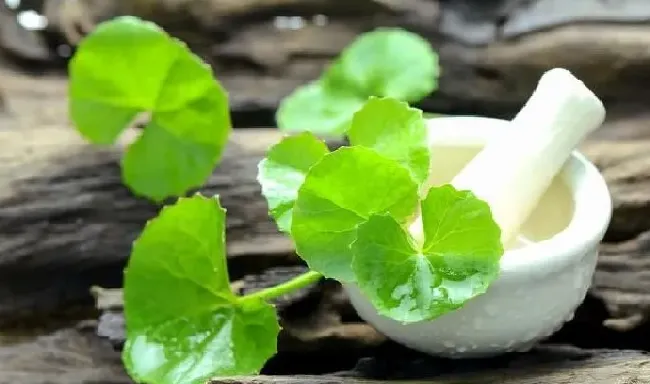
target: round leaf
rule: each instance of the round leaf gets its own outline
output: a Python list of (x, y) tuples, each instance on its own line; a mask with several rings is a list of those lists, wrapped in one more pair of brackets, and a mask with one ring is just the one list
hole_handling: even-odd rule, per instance
[(309, 264), (310, 268), (327, 276), (343, 281), (351, 281), (353, 277), (351, 266), (352, 256), (350, 245), (355, 238), (356, 226), (375, 213), (388, 213), (402, 223), (416, 211), (418, 196), (417, 184), (413, 181), (407, 169), (392, 160), (382, 156), (370, 149), (362, 147), (343, 147), (326, 155), (310, 169), (304, 182), (299, 190), (293, 213), (291, 232), (298, 254)]
[(257, 373), (269, 357), (275, 353), (279, 327), (274, 309), (263, 301), (239, 299), (231, 291), (227, 271), (224, 240), (225, 212), (217, 200), (196, 195), (191, 198), (181, 198), (175, 205), (164, 208), (158, 217), (150, 221), (134, 244), (125, 276), (124, 291), (127, 340), (123, 353), (123, 360), (128, 372), (135, 381), (153, 384), (202, 384), (212, 376)]
[(339, 136), (345, 133), (353, 113), (363, 105), (365, 98), (352, 94), (323, 88), (322, 82), (313, 82), (295, 90), (292, 94), (283, 99), (276, 114), (276, 118), (279, 129), (288, 132), (295, 132), (306, 131), (325, 136)]
[(128, 15), (102, 23), (82, 41), (70, 64), (70, 116), (79, 132), (88, 140), (97, 144), (112, 144), (122, 131), (141, 113), (149, 113), (151, 118), (141, 137), (129, 147), (122, 163), (124, 182), (136, 193), (159, 201), (169, 196), (181, 195), (190, 189), (203, 184), (219, 161), (231, 129), (227, 93), (214, 78), (211, 69), (179, 41), (171, 37), (154, 24)]
[(322, 135), (341, 135), (348, 129), (352, 116), (370, 96), (392, 97), (404, 101), (417, 102), (435, 90), (439, 73), (438, 56), (430, 47), (428, 42), (418, 35), (401, 29), (382, 28), (362, 35), (346, 48), (325, 73), (318, 80), (296, 89), (293, 93), (283, 100), (276, 116), (278, 126), (285, 131), (309, 131)]
[(268, 202), (270, 213), (275, 220), (280, 230), (286, 232), (290, 231), (293, 208), (298, 191), (311, 167), (330, 151), (324, 143), (310, 133), (306, 132), (298, 135), (286, 137), (270, 149), (265, 159), (260, 162), (258, 168), (258, 180), (262, 188), (262, 193)]
[(427, 180), (430, 159), (426, 125), (420, 110), (414, 108), (410, 108), (406, 102), (402, 102), (395, 99), (371, 97), (360, 110), (355, 113), (350, 127), (347, 134), (352, 145), (359, 145), (368, 147), (389, 158), (396, 160), (410, 171), (415, 181), (420, 184)]
[(329, 88), (354, 90), (361, 96), (379, 96), (390, 97), (409, 102), (417, 102), (435, 90), (439, 73), (438, 57), (428, 42), (417, 34), (402, 29), (386, 28), (382, 28), (363, 34), (359, 37), (342, 52), (340, 57), (329, 69), (324, 76), (324, 80)]
[(390, 217), (375, 215), (358, 227), (356, 241), (351, 245), (354, 254), (352, 266), (358, 287), (371, 301), (381, 315), (403, 322), (415, 322), (433, 319), (461, 307), (469, 300), (486, 292), (487, 288), (498, 277), (500, 256), (504, 253), (500, 240), (500, 229), (493, 219), (488, 204), (477, 198), (469, 191), (457, 191), (450, 185), (431, 189), (421, 205), (424, 234), (424, 244), (421, 249), (401, 224)]

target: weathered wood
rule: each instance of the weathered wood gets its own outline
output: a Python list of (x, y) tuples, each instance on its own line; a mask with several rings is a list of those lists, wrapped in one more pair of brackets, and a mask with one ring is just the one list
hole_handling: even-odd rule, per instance
[[(317, 77), (334, 56), (360, 33), (378, 26), (396, 25), (418, 32), (429, 39), (438, 51), (443, 69), (438, 91), (422, 105), (439, 112), (508, 116), (517, 111), (533, 90), (541, 73), (552, 66), (565, 67), (573, 71), (603, 98), (611, 102), (609, 107), (632, 103), (641, 111), (643, 106), (636, 100), (646, 100), (649, 94), (647, 67), (650, 56), (645, 48), (650, 42), (650, 27), (645, 23), (650, 17), (650, 4), (643, 0), (608, 2), (598, 0), (576, 0), (569, 2), (554, 0), (456, 0), (452, 1), (418, 0), (401, 1), (385, 0), (359, 0), (342, 3), (336, 0), (244, 0), (240, 1), (198, 0), (130, 1), (109, 9), (101, 2), (48, 0), (53, 27), (65, 31), (76, 25), (84, 25), (120, 14), (134, 14), (158, 22), (174, 34), (187, 40), (190, 45), (214, 65), (220, 78), (233, 96), (233, 105), (240, 109), (264, 113), (266, 119), (282, 99), (297, 86)], [(299, 28), (283, 27), (275, 17), (289, 14), (303, 15)], [(219, 31), (218, 38), (211, 38), (213, 30)], [(74, 32), (68, 34), (72, 40), (76, 39)]]
[[(306, 20), (306, 25), (298, 30), (279, 30), (272, 20), (254, 22), (231, 28), (227, 39), (217, 44), (210, 59), (219, 70), (220, 76), (235, 99), (272, 109), (295, 87), (318, 76), (330, 59), (361, 32), (379, 25), (398, 25), (420, 33), (429, 39), (439, 54), (443, 70), (438, 91), (422, 103), (426, 108), (440, 112), (507, 116), (517, 111), (533, 90), (541, 73), (554, 65), (572, 70), (604, 99), (612, 102), (609, 107), (622, 102), (630, 103), (648, 98), (647, 75), (642, 69), (650, 58), (643, 49), (650, 42), (650, 28), (639, 21), (650, 17), (648, 2), (636, 1), (611, 3), (594, 0), (582, 0), (560, 5), (555, 0), (502, 1), (456, 0), (439, 3), (439, 13), (432, 13), (425, 6), (439, 2), (410, 2), (410, 12), (399, 14), (377, 12), (372, 20), (352, 17), (346, 18), (331, 17), (327, 26), (319, 26)], [(262, 52), (265, 47), (277, 47), (271, 52)], [(258, 93), (260, 85), (265, 90)]]
[[(642, 131), (636, 136), (642, 136), (630, 139), (621, 139), (613, 138), (590, 141), (583, 146), (582, 151), (601, 171), (607, 182), (612, 195), (615, 213), (612, 218), (608, 236), (609, 240), (624, 240), (632, 238), (641, 233), (650, 229), (650, 217), (648, 213), (650, 209), (650, 154), (647, 149), (650, 144), (650, 132), (646, 131), (644, 136)], [(638, 131), (647, 130), (650, 126), (650, 121), (637, 120), (637, 127)], [(615, 133), (617, 127), (607, 125), (600, 134)]]
[(646, 231), (633, 239), (616, 244), (604, 244), (601, 248), (601, 252), (592, 290), (592, 294), (603, 300), (611, 317), (605, 321), (604, 325), (615, 330), (627, 332), (647, 322), (650, 314), (650, 231)]
[[(47, 0), (45, 13), (50, 17), (50, 29), (64, 31), (73, 42), (78, 39), (75, 29), (90, 29), (93, 24), (119, 14), (134, 14), (157, 22), (187, 43), (214, 66), (219, 77), (231, 94), (233, 108), (237, 113), (250, 112), (246, 117), (248, 124), (272, 124), (272, 116), (280, 100), (298, 86), (317, 77), (333, 58), (360, 33), (379, 26), (401, 26), (420, 33), (428, 39), (439, 53), (443, 69), (437, 92), (422, 103), (427, 109), (448, 113), (467, 113), (494, 116), (512, 116), (529, 96), (542, 72), (553, 66), (567, 67), (606, 100), (610, 111), (632, 107), (639, 112), (646, 108), (642, 101), (649, 97), (648, 76), (644, 69), (650, 61), (646, 48), (650, 42), (650, 27), (643, 21), (650, 19), (650, 4), (642, 0), (628, 0), (624, 2), (605, 2), (598, 0), (575, 0), (560, 6), (557, 0), (458, 0), (441, 2), (434, 0), (358, 0), (342, 3), (335, 0), (244, 0), (240, 1), (196, 0), (123, 1), (113, 2)], [(285, 27), (276, 17), (294, 13), (302, 17), (299, 28)]]
[(605, 128), (600, 134), (600, 139), (586, 143), (583, 147), (583, 152), (601, 171), (607, 182), (613, 197), (614, 212), (607, 236), (610, 241), (601, 245), (599, 259), (590, 294), (602, 300), (611, 316), (603, 323), (608, 327), (621, 331), (628, 331), (644, 323), (650, 315), (650, 217), (650, 139), (648, 133), (649, 122), (644, 118), (624, 119)]
[[(430, 40), (440, 56), (442, 71), (438, 91), (421, 103), (425, 109), (445, 113), (464, 113), (503, 117), (510, 116), (517, 111), (532, 92), (541, 74), (550, 67), (557, 66), (569, 69), (607, 101), (610, 109), (636, 103), (638, 111), (642, 109), (638, 101), (648, 99), (647, 74), (641, 69), (650, 59), (643, 49), (650, 41), (650, 27), (637, 24), (638, 15), (650, 15), (650, 10), (643, 8), (635, 17), (619, 13), (615, 24), (610, 22), (584, 21), (578, 17), (568, 24), (560, 20), (534, 25), (506, 36), (498, 33), (498, 17), (487, 21), (485, 28), (480, 25), (481, 13), (474, 7), (478, 2), (450, 1), (442, 4), (439, 19), (413, 16), (399, 18), (377, 15), (375, 25), (398, 25), (419, 32)], [(219, 71), (220, 77), (239, 105), (250, 105), (258, 109), (274, 110), (275, 106), (296, 87), (316, 78), (336, 54), (360, 33), (373, 27), (366, 19), (340, 19), (333, 16), (325, 27), (308, 22), (299, 30), (279, 30), (272, 20), (244, 25), (230, 31), (230, 38), (215, 45), (209, 59)], [(469, 43), (462, 40), (473, 32), (481, 35), (481, 43)], [(591, 0), (612, 8), (619, 5)], [(473, 3), (464, 8), (454, 3)], [(518, 23), (517, 17), (512, 16), (511, 23)], [(273, 51), (264, 47), (276, 47)]]
[(50, 23), (49, 29), (57, 29), (63, 33), (71, 43), (77, 43), (81, 36), (79, 32), (88, 32), (97, 23), (119, 15), (135, 15), (180, 29), (195, 24), (188, 29), (197, 31), (197, 27), (203, 31), (224, 29), (224, 24), (232, 24), (234, 19), (265, 15), (288, 10), (301, 13), (320, 12), (327, 14), (339, 14), (347, 16), (361, 16), (365, 14), (386, 11), (394, 13), (419, 10), (425, 7), (437, 10), (437, 4), (428, 0), (410, 0), (400, 4), (392, 0), (358, 0), (342, 3), (328, 0), (164, 0), (155, 2), (138, 0), (133, 1), (98, 2), (91, 0), (68, 1), (64, 0), (46, 0), (42, 11)]
[(97, 337), (94, 333), (94, 323), (67, 326), (60, 329), (47, 331), (36, 335), (26, 335), (12, 340), (0, 335), (0, 384), (87, 384), (91, 383), (112, 384), (134, 384), (123, 369), (119, 354), (114, 351), (108, 342)]
[(55, 54), (49, 50), (42, 36), (35, 32), (27, 30), (19, 24), (15, 13), (9, 10), (5, 2), (0, 2), (0, 48), (13, 55), (22, 59), (31, 60), (40, 60), (44, 61), (54, 59)]
[[(129, 253), (131, 244), (146, 221), (156, 215), (158, 207), (142, 199), (136, 199), (122, 183), (118, 163), (121, 149), (102, 149), (88, 146), (72, 128), (59, 126), (11, 130), (0, 132), (1, 153), (0, 188), (0, 319), (34, 311), (51, 309), (64, 301), (74, 302), (85, 289), (83, 297), (88, 298), (87, 288), (94, 284), (119, 285), (120, 271)], [(208, 194), (219, 194), (228, 212), (227, 231), (231, 273), (237, 277), (247, 270), (261, 269), (268, 265), (288, 263), (293, 260), (291, 242), (277, 231), (269, 217), (256, 180), (257, 164), (269, 146), (281, 137), (276, 130), (243, 130), (233, 134), (221, 164), (202, 191)]]
[[(298, 353), (319, 351), (322, 355), (343, 350), (347, 353), (357, 353), (380, 344), (387, 339), (370, 325), (353, 316), (348, 316), (346, 322), (342, 319), (343, 311), (353, 311), (340, 284), (334, 281), (325, 280), (272, 300), (277, 311), (282, 328), (279, 337), (279, 351), (285, 353)], [(122, 289), (93, 288), (97, 309), (102, 312), (99, 319), (97, 329), (98, 335), (109, 340), (118, 349), (122, 348), (125, 338), (125, 323), (124, 319)], [(291, 267), (272, 267), (261, 273), (249, 274), (231, 285), (236, 286), (235, 293), (242, 295), (252, 293), (265, 288), (277, 285), (307, 271), (305, 265)]]
[[(233, 105), (237, 110), (257, 112), (266, 124), (281, 99), (297, 86), (317, 77), (334, 56), (360, 33), (378, 26), (397, 25), (416, 31), (427, 37), (438, 51), (443, 69), (439, 90), (422, 104), (428, 108), (447, 113), (473, 113), (504, 116), (514, 113), (528, 97), (541, 73), (551, 66), (565, 67), (573, 71), (613, 107), (635, 103), (639, 111), (644, 106), (636, 100), (647, 100), (649, 79), (644, 69), (650, 60), (650, 56), (645, 49), (650, 41), (650, 28), (644, 21), (650, 19), (650, 5), (642, 0), (630, 0), (615, 3), (596, 0), (575, 0), (560, 6), (557, 0), (504, 0), (500, 1), (458, 0), (441, 2), (433, 0), (394, 1), (390, 0), (357, 0), (343, 4), (334, 0), (247, 0), (237, 1), (205, 0), (181, 0), (114, 2), (47, 0), (44, 12), (50, 17), (50, 29), (62, 31), (74, 42), (78, 40), (76, 29), (89, 30), (93, 24), (119, 14), (134, 14), (157, 22), (187, 42), (214, 65), (220, 78), (232, 95)], [(288, 13), (304, 16), (298, 29), (283, 27), (274, 18)]]
[[(567, 67), (607, 101), (609, 110), (633, 108), (641, 112), (649, 95), (648, 76), (644, 69), (650, 61), (646, 48), (650, 42), (650, 28), (644, 21), (650, 19), (650, 4), (643, 0), (627, 0), (623, 2), (605, 2), (598, 0), (576, 0), (559, 5), (558, 0), (458, 0), (450, 1), (422, 0), (397, 1), (389, 0), (358, 0), (342, 3), (335, 0), (244, 0), (240, 1), (198, 0), (119, 1), (115, 2), (46, 0), (44, 12), (51, 18), (48, 29), (65, 33), (72, 42), (78, 41), (77, 30), (90, 30), (95, 23), (120, 14), (133, 14), (155, 21), (186, 42), (215, 67), (220, 79), (230, 92), (235, 113), (250, 112), (246, 117), (247, 124), (272, 124), (272, 116), (280, 100), (298, 86), (317, 77), (333, 58), (360, 33), (381, 26), (401, 26), (420, 33), (428, 39), (439, 53), (443, 69), (438, 91), (421, 104), (428, 109), (448, 113), (467, 113), (494, 116), (510, 116), (517, 111), (532, 91), (541, 73), (552, 66)], [(303, 17), (298, 28), (284, 26), (276, 17), (294, 13)], [(5, 37), (8, 46), (21, 46), (17, 38)]]
[[(529, 353), (511, 357), (484, 360), (477, 363), (469, 361), (450, 361), (427, 358), (409, 362), (395, 372), (388, 373), (395, 377), (371, 379), (355, 370), (335, 375), (309, 376), (259, 376), (215, 378), (209, 384), (376, 384), (454, 384), (458, 383), (469, 384), (638, 384), (650, 381), (650, 357), (643, 353), (632, 351), (617, 351), (599, 350), (589, 351), (557, 346), (540, 348)], [(455, 372), (438, 374), (435, 372), (449, 372), (451, 369)], [(479, 368), (471, 368), (476, 364)], [(390, 361), (384, 361), (390, 366)], [(382, 368), (376, 367), (381, 372)], [(378, 375), (387, 374), (383, 372)]]
[[(529, 353), (475, 361), (453, 361), (431, 358), (390, 345), (385, 345), (366, 354), (371, 358), (361, 359), (354, 369), (332, 374), (313, 376), (257, 376), (213, 379), (210, 384), (402, 384), (450, 384), (454, 383), (477, 384), (639, 384), (650, 382), (650, 357), (646, 354), (634, 351), (586, 350), (557, 346), (548, 346), (535, 349)], [(27, 335), (10, 340), (0, 335), (0, 384), (134, 384), (123, 369), (119, 354), (108, 343), (93, 334), (93, 322), (71, 325), (55, 330), (45, 331), (37, 335)], [(278, 356), (286, 373), (304, 371), (302, 364), (312, 361), (323, 367), (335, 354), (346, 356), (347, 350), (325, 351), (316, 349), (311, 351), (303, 351), (298, 358), (281, 352)], [(360, 357), (348, 355), (346, 365), (353, 366)]]
[[(31, 76), (0, 69), (0, 83), (10, 96), (7, 111), (0, 114), (0, 255), (0, 324), (27, 315), (35, 318), (56, 309), (61, 305), (72, 305), (81, 301), (93, 305), (89, 290), (92, 285), (115, 287), (121, 286), (122, 271), (133, 240), (141, 230), (145, 222), (157, 213), (158, 207), (143, 199), (136, 199), (122, 183), (118, 164), (123, 148), (135, 135), (130, 131), (115, 147), (101, 148), (88, 145), (67, 123), (66, 82), (64, 78), (52, 76)], [(296, 264), (291, 241), (279, 232), (268, 215), (266, 203), (260, 194), (260, 187), (256, 180), (257, 165), (269, 147), (280, 139), (281, 132), (271, 129), (250, 129), (234, 131), (220, 165), (202, 191), (206, 194), (220, 194), (223, 205), (228, 209), (227, 228), (227, 243), (231, 276), (235, 279), (271, 266)]]
[[(95, 286), (90, 289), (96, 301), (96, 308), (101, 312), (97, 326), (97, 334), (109, 340), (117, 349), (121, 349), (126, 338), (125, 322), (123, 308), (123, 294), (122, 289), (107, 289)], [(325, 309), (318, 311), (318, 302), (322, 300), (325, 292), (320, 284), (314, 283), (306, 287), (274, 299), (270, 302), (275, 308), (284, 323), (283, 333), (287, 334), (287, 319), (290, 328), (292, 318), (299, 316), (304, 322), (315, 310), (326, 317), (338, 314)], [(231, 283), (231, 290), (238, 295), (244, 295), (279, 284), (308, 271), (307, 267), (303, 265), (275, 267), (269, 268), (260, 273), (248, 274)], [(321, 320), (317, 323), (308, 323), (312, 327), (307, 341), (314, 343), (318, 341), (317, 336), (323, 334), (323, 327), (331, 327), (344, 326), (338, 321), (335, 325)], [(363, 335), (355, 334), (356, 338), (350, 338), (364, 343)], [(377, 334), (376, 330), (370, 329), (373, 333)], [(383, 340), (382, 336), (374, 339)], [(288, 310), (294, 314), (287, 314)], [(366, 324), (361, 324), (369, 328)]]

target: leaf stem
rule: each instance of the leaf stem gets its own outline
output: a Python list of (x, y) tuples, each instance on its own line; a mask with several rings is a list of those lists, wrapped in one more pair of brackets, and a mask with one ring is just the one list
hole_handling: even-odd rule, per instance
[(273, 287), (270, 287), (248, 295), (242, 296), (239, 300), (260, 299), (267, 301), (276, 298), (291, 292), (300, 289), (318, 281), (323, 275), (314, 271), (309, 271), (298, 276), (286, 282)]

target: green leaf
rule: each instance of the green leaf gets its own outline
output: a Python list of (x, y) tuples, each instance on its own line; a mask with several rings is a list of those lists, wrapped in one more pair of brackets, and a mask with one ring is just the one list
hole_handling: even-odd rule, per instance
[(284, 232), (290, 232), (293, 208), (298, 192), (310, 168), (330, 151), (323, 141), (308, 132), (293, 136), (288, 136), (270, 149), (266, 157), (258, 164), (258, 180), (262, 188), (262, 193), (267, 201), (271, 215), (275, 220), (280, 230)]
[(433, 319), (461, 307), (469, 300), (486, 292), (489, 285), (497, 278), (499, 271), (499, 262), (504, 250), (500, 241), (500, 229), (493, 219), (488, 204), (477, 198), (469, 191), (457, 191), (450, 184), (431, 189), (421, 205), (424, 234), (424, 243), (421, 248), (405, 229), (391, 217), (375, 215), (358, 227), (356, 240), (352, 245), (354, 255), (352, 266), (358, 287), (369, 298), (380, 314), (402, 322), (415, 322)]
[(339, 136), (345, 133), (355, 112), (372, 96), (389, 97), (410, 102), (418, 102), (436, 89), (438, 77), (440, 73), (437, 55), (426, 40), (414, 33), (394, 28), (382, 28), (361, 35), (350, 44), (318, 80), (298, 88), (283, 100), (276, 114), (277, 125), (280, 129), (287, 132), (308, 131), (321, 135)]
[(396, 162), (382, 156), (370, 149), (362, 147), (343, 147), (326, 155), (311, 168), (298, 192), (293, 214), (291, 232), (298, 254), (309, 264), (310, 268), (326, 276), (343, 281), (351, 281), (353, 277), (351, 266), (352, 256), (350, 245), (355, 238), (357, 225), (366, 220), (370, 215), (378, 213), (388, 213), (398, 221), (403, 222), (416, 211), (418, 197), (418, 188), (407, 170)]
[(181, 42), (171, 37), (156, 25), (130, 16), (124, 16), (102, 23), (82, 41), (70, 64), (69, 106), (71, 119), (79, 132), (92, 143), (105, 145), (113, 143), (138, 115), (148, 112), (150, 119), (141, 136), (128, 148), (122, 163), (122, 171), (125, 182), (135, 193), (159, 201), (167, 197), (181, 195), (205, 182), (219, 161), (231, 130), (227, 93), (214, 78), (210, 67), (204, 63)]
[(330, 88), (355, 90), (360, 96), (381, 96), (394, 98), (409, 102), (418, 102), (437, 88), (437, 79), (440, 73), (437, 54), (433, 51), (428, 41), (417, 34), (405, 30), (393, 28), (381, 28), (374, 31), (363, 34), (342, 51), (340, 58), (326, 71), (323, 79)]
[(125, 275), (124, 293), (127, 340), (122, 357), (128, 372), (135, 381), (151, 384), (203, 384), (209, 377), (223, 375), (253, 374), (258, 372), (269, 357), (275, 353), (279, 328), (274, 308), (262, 301), (238, 299), (230, 290), (225, 253), (225, 210), (221, 207), (217, 198), (207, 198), (196, 195), (190, 198), (182, 198), (174, 205), (163, 208), (159, 216), (148, 223), (139, 238), (135, 241)]
[(359, 111), (354, 114), (348, 135), (351, 144), (368, 147), (389, 158), (396, 160), (410, 171), (415, 181), (420, 184), (427, 179), (430, 159), (426, 124), (420, 110), (414, 108), (410, 108), (406, 102), (402, 102), (395, 99), (371, 97)]
[(315, 81), (297, 89), (288, 96), (283, 99), (276, 114), (276, 118), (279, 129), (288, 132), (295, 132), (306, 131), (325, 136), (340, 136), (346, 132), (352, 114), (362, 106), (365, 99), (353, 93), (339, 92), (332, 90), (325, 89), (320, 81)]

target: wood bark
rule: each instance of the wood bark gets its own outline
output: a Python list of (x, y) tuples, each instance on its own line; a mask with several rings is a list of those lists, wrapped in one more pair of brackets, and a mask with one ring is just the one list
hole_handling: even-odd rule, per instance
[[(641, 0), (612, 3), (595, 0), (579, 0), (568, 2), (553, 0), (527, 0), (485, 1), (479, 0), (425, 1), (383, 1), (388, 7), (375, 10), (368, 18), (349, 12), (342, 16), (333, 11), (335, 0), (316, 11), (305, 15), (320, 14), (329, 15), (328, 24), (323, 26), (306, 17), (303, 26), (297, 30), (278, 28), (273, 18), (256, 18), (252, 7), (246, 23), (226, 26), (226, 38), (210, 45), (205, 54), (218, 70), (219, 75), (238, 106), (247, 106), (250, 111), (273, 110), (280, 101), (296, 87), (318, 77), (331, 60), (360, 33), (381, 26), (399, 26), (419, 33), (428, 39), (439, 54), (442, 69), (438, 90), (420, 104), (428, 110), (454, 114), (476, 114), (509, 118), (518, 110), (533, 91), (541, 74), (554, 66), (568, 68), (606, 101), (609, 111), (624, 109), (645, 110), (641, 101), (648, 98), (648, 76), (644, 68), (650, 61), (650, 56), (645, 48), (650, 42), (650, 26), (642, 21), (650, 18), (650, 4)], [(282, 15), (279, 8), (273, 15)]]
[(23, 28), (18, 21), (15, 14), (10, 10), (5, 2), (0, 2), (0, 48), (14, 57), (17, 57), (23, 60), (54, 60), (55, 54), (49, 50), (43, 36)]
[(599, 260), (590, 293), (604, 302), (610, 316), (604, 323), (607, 327), (620, 331), (629, 331), (646, 322), (650, 314), (650, 266), (648, 255), (650, 255), (650, 184), (650, 136), (648, 132), (647, 115), (618, 120), (609, 124), (600, 131), (597, 137), (583, 146), (583, 152), (601, 171), (607, 182), (613, 198), (614, 212), (607, 236), (610, 240), (601, 245)]
[[(530, 353), (483, 360), (479, 362), (440, 360), (428, 357), (402, 358), (397, 351), (382, 357), (373, 356), (353, 369), (334, 374), (327, 374), (316, 376), (293, 375), (233, 377), (215, 378), (209, 384), (408, 384), (422, 384), (426, 383), (447, 384), (457, 383), (474, 384), (640, 384), (650, 382), (650, 358), (647, 354), (635, 351), (585, 350), (559, 346), (540, 347)], [(0, 384), (134, 384), (123, 369), (118, 352), (112, 349), (108, 342), (94, 335), (92, 322), (68, 326), (36, 336), (25, 336), (8, 343), (5, 339), (0, 345)], [(302, 354), (318, 360), (319, 350)], [(291, 367), (292, 356), (285, 356), (285, 364)], [(301, 369), (294, 365), (293, 370)]]
[[(438, 112), (509, 116), (516, 112), (532, 91), (541, 73), (553, 66), (564, 67), (572, 71), (608, 102), (608, 110), (643, 110), (649, 94), (647, 66), (650, 62), (650, 55), (645, 48), (650, 42), (650, 4), (643, 0), (627, 0), (623, 2), (606, 2), (599, 0), (458, 0), (448, 1), (426, 0), (357, 0), (343, 4), (336, 0), (249, 0), (233, 1), (211, 0), (140, 0), (115, 2), (47, 0), (44, 12), (50, 19), (48, 31), (65, 33), (73, 44), (78, 39), (76, 31), (120, 14), (133, 14), (159, 23), (173, 34), (183, 39), (214, 66), (219, 77), (229, 91), (236, 117), (248, 125), (271, 124), (274, 111), (281, 99), (298, 86), (317, 77), (333, 58), (360, 33), (381, 26), (400, 26), (419, 33), (428, 39), (439, 53), (442, 70), (438, 90), (421, 105)], [(30, 46), (22, 56), (31, 57), (43, 49), (25, 41), (37, 41), (38, 37), (19, 38), (28, 32), (5, 31), (5, 51), (20, 46)], [(295, 15), (302, 17), (299, 28), (283, 27), (276, 16)]]
[[(46, 0), (46, 12), (51, 18), (51, 28), (64, 32), (121, 14), (134, 14), (161, 24), (173, 34), (184, 39), (198, 52), (209, 60), (232, 95), (233, 105), (238, 112), (252, 112), (258, 120), (252, 124), (268, 123), (280, 100), (298, 86), (317, 77), (333, 58), (360, 33), (381, 26), (400, 26), (419, 33), (428, 38), (439, 54), (442, 70), (438, 91), (422, 103), (428, 108), (441, 112), (507, 116), (517, 111), (533, 90), (541, 73), (553, 66), (564, 67), (573, 71), (609, 103), (610, 108), (635, 104), (637, 110), (642, 110), (642, 103), (648, 96), (648, 75), (644, 69), (650, 61), (646, 48), (650, 42), (650, 27), (644, 22), (650, 18), (650, 4), (643, 0), (628, 0), (624, 2), (605, 2), (598, 0), (573, 0), (569, 2), (554, 0), (458, 0), (448, 1), (426, 0), (355, 0), (344, 4), (336, 0), (243, 0), (239, 1), (195, 0), (124, 1), (108, 8), (104, 3), (90, 0), (71, 1)], [(298, 28), (282, 27), (275, 17), (289, 14), (303, 17)], [(75, 33), (67, 32), (70, 39), (76, 41)]]
[(94, 334), (93, 324), (66, 325), (59, 330), (51, 330), (42, 334), (25, 336), (11, 340), (0, 339), (0, 384), (133, 384), (122, 365), (119, 354), (112, 349), (108, 341), (101, 339)]
[(507, 358), (507, 364), (503, 367), (503, 361), (495, 360), (484, 360), (479, 369), (472, 369), (469, 363), (430, 359), (426, 361), (432, 366), (450, 365), (457, 367), (458, 372), (437, 375), (433, 374), (420, 377), (412, 372), (403, 372), (405, 377), (388, 379), (369, 379), (354, 371), (336, 375), (306, 376), (259, 376), (224, 378), (214, 378), (209, 384), (386, 384), (390, 383), (401, 384), (423, 384), (427, 383), (444, 384), (569, 384), (638, 384), (650, 381), (649, 357), (645, 354), (631, 351), (589, 351), (557, 346), (543, 348), (517, 357)]
[[(130, 251), (131, 244), (147, 220), (155, 216), (159, 207), (145, 200), (134, 198), (121, 181), (119, 163), (122, 148), (98, 148), (87, 145), (73, 129), (68, 127), (41, 127), (32, 129), (17, 129), (0, 132), (0, 142), (2, 146), (0, 173), (0, 306), (0, 320), (39, 310), (47, 311), (64, 302), (71, 304), (82, 298), (90, 299), (88, 288), (93, 284), (119, 287), (122, 269)], [(236, 279), (244, 272), (293, 261), (292, 246), (287, 237), (279, 234), (267, 213), (267, 208), (256, 179), (257, 165), (268, 147), (281, 137), (277, 131), (252, 129), (234, 131), (220, 166), (201, 191), (207, 194), (219, 194), (223, 205), (228, 210), (227, 231), (231, 273)]]

